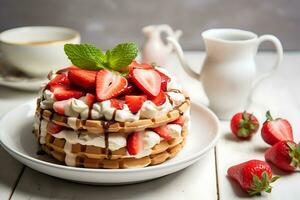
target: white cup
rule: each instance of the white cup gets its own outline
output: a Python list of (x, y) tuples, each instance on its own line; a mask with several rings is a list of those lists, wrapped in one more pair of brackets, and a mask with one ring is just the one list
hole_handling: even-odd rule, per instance
[(63, 27), (43, 26), (30, 26), (26, 27), (21, 27), (8, 30), (0, 33), (0, 53), (2, 53), (5, 61), (10, 65), (27, 74), (34, 77), (41, 77), (46, 75), (51, 70), (60, 68), (71, 64), (63, 50), (64, 44), (71, 43), (77, 44), (80, 43), (80, 34), (75, 30)]

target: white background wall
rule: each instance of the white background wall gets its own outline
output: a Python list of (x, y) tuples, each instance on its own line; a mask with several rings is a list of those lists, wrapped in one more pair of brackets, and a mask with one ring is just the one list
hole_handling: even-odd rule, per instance
[[(79, 30), (82, 34), (84, 42), (93, 42), (100, 46), (104, 49), (112, 46), (118, 42), (127, 40), (138, 41), (142, 45), (143, 37), (140, 30), (144, 25), (155, 23), (169, 23), (175, 28), (179, 28), (183, 30), (184, 34), (181, 40), (183, 47), (187, 50), (198, 50), (203, 48), (201, 37), (201, 32), (209, 28), (220, 27), (232, 27), (251, 30), (259, 34), (270, 33), (277, 35), (283, 42), (285, 50), (300, 50), (300, 0), (192, 0), (0, 0), (0, 31), (17, 26), (32, 25), (55, 25), (68, 26)], [(268, 49), (271, 46), (264, 46)]]

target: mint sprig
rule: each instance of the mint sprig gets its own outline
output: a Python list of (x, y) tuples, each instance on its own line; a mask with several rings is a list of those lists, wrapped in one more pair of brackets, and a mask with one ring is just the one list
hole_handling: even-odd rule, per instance
[(73, 64), (78, 67), (85, 69), (94, 70), (100, 69), (104, 67), (103, 64), (105, 60), (105, 56), (102, 52), (101, 50), (90, 44), (68, 44), (64, 45), (64, 50), (66, 54)]
[(138, 46), (134, 43), (123, 43), (118, 45), (111, 50), (107, 50), (105, 54), (102, 51), (102, 50), (90, 44), (67, 44), (63, 47), (66, 54), (73, 64), (78, 67), (84, 69), (95, 70), (99, 70), (104, 68), (109, 70), (118, 71), (126, 74), (127, 70), (126, 67), (137, 57), (138, 51)]

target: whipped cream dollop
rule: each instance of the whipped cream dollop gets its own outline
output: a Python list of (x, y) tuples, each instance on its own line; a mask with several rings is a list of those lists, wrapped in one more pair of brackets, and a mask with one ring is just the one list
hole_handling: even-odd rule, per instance
[(53, 104), (55, 101), (54, 94), (49, 90), (47, 89), (43, 91), (43, 99), (40, 103), (40, 107), (43, 109), (52, 109), (53, 105)]
[(167, 99), (165, 103), (162, 105), (158, 106), (153, 103), (153, 102), (148, 100), (144, 102), (140, 110), (140, 111), (135, 114), (131, 112), (126, 104), (124, 104), (124, 106), (122, 110), (112, 107), (110, 100), (107, 100), (100, 103), (96, 103), (94, 104), (92, 109), (91, 114), (92, 119), (99, 119), (104, 116), (105, 120), (112, 120), (113, 116), (116, 121), (123, 122), (128, 121), (128, 122), (140, 120), (138, 119), (143, 118), (152, 118), (161, 116), (172, 110), (173, 108), (168, 99)]
[(151, 101), (148, 100), (143, 103), (142, 107), (139, 112), (141, 118), (152, 118), (159, 117), (164, 115), (173, 109), (172, 105), (170, 103), (168, 97), (163, 105), (158, 106)]
[[(92, 145), (98, 147), (105, 148), (105, 138), (104, 134), (97, 135), (88, 133), (89, 132), (84, 131), (79, 134), (72, 130), (63, 130), (56, 134), (53, 134), (53, 137), (58, 138), (64, 139), (70, 143), (71, 144), (76, 144), (78, 143), (82, 145)], [(108, 138), (108, 148), (112, 151), (114, 151), (126, 146), (126, 138), (121, 134), (110, 134)]]

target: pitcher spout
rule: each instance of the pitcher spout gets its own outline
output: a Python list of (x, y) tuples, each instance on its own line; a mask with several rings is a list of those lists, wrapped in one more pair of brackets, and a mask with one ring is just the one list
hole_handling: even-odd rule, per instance
[(199, 79), (200, 77), (200, 73), (196, 73), (196, 72), (192, 70), (186, 59), (185, 59), (183, 51), (180, 45), (176, 39), (177, 38), (171, 37), (167, 37), (167, 41), (172, 45), (179, 60), (181, 64), (181, 65), (186, 72), (187, 74), (196, 79)]

